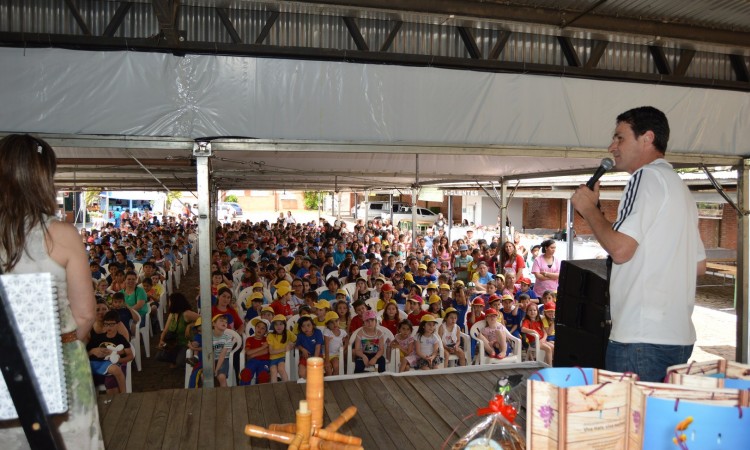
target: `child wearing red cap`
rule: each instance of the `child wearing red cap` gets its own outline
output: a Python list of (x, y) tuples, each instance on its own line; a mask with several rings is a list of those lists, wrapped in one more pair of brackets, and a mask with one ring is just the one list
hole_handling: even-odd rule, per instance
[(486, 326), (481, 331), (478, 335), (478, 339), (484, 343), (484, 351), (489, 357), (494, 358), (501, 359), (505, 357), (507, 350), (506, 331), (504, 326), (498, 319), (498, 313), (494, 308), (489, 308), (485, 313)]
[(555, 316), (556, 304), (551, 301), (544, 304), (544, 309), (542, 321), (545, 331), (547, 335), (547, 341), (554, 346), (555, 336)]
[(407, 300), (407, 319), (411, 322), (413, 326), (419, 326), (421, 319), (428, 312), (422, 309), (423, 300), (419, 295), (414, 295)]
[(466, 321), (466, 330), (470, 331), (473, 325), (478, 322), (485, 320), (485, 314), (484, 310), (485, 304), (484, 300), (478, 297), (472, 301), (471, 310), (467, 313), (465, 323)]
[(538, 306), (534, 304), (528, 304), (526, 310), (526, 316), (522, 324), (522, 332), (525, 333), (530, 345), (535, 344), (536, 336), (532, 332), (537, 334), (539, 338), (539, 348), (545, 352), (545, 363), (551, 366), (554, 347), (554, 343), (547, 341), (547, 335), (544, 329), (541, 317), (538, 310)]

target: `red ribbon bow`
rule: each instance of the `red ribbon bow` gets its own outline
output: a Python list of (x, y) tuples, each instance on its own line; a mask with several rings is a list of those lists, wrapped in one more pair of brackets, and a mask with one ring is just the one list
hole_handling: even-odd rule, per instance
[(517, 410), (511, 405), (506, 405), (503, 396), (498, 394), (493, 400), (491, 400), (486, 408), (481, 408), (477, 410), (477, 415), (480, 416), (498, 413), (503, 415), (509, 422), (514, 423), (514, 421), (517, 416)]

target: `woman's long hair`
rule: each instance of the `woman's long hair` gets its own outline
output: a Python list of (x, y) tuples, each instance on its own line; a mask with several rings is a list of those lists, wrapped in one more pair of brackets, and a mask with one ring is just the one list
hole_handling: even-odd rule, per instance
[[(511, 261), (511, 263), (516, 260), (517, 252), (516, 244), (511, 241), (506, 241), (502, 246), (500, 254), (501, 255), (500, 260), (501, 268), (505, 266), (506, 262)], [(513, 247), (513, 254), (508, 254), (505, 248), (507, 244), (511, 244)]]
[(28, 135), (11, 134), (0, 140), (0, 250), (0, 259), (6, 272), (12, 270), (19, 261), (26, 246), (28, 233), (40, 224), (46, 236), (45, 216), (54, 216), (57, 208), (54, 176), (56, 169), (56, 158), (53, 150), (46, 142)]

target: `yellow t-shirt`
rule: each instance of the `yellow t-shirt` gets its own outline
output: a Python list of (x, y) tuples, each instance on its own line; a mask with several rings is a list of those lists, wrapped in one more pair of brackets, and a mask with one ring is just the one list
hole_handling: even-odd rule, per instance
[(553, 323), (550, 322), (546, 317), (542, 317), (542, 324), (545, 330), (546, 333), (547, 331), (548, 336), (555, 336), (555, 330), (553, 327), (550, 331), (549, 328)]
[(317, 327), (325, 327), (326, 325), (325, 320), (321, 321), (317, 318), (317, 317), (313, 319), (314, 326)]
[(286, 352), (288, 344), (296, 342), (296, 335), (291, 332), (292, 331), (287, 330), (287, 339), (286, 343), (282, 343), (281, 340), (282, 336), (275, 333), (269, 333), (266, 337), (269, 347), (269, 357), (271, 360), (276, 359), (283, 358)]
[(161, 296), (164, 291), (164, 287), (160, 284), (157, 284), (153, 285), (153, 291), (155, 292), (157, 300), (161, 298)]

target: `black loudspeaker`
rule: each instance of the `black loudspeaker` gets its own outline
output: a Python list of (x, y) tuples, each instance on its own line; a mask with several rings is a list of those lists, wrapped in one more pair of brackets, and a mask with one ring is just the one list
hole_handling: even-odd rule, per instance
[(593, 259), (591, 260), (574, 260), (562, 262), (559, 280), (555, 322), (555, 346), (553, 362), (554, 367), (585, 367), (604, 368), (607, 345), (611, 328), (609, 309), (609, 286), (607, 273), (607, 259)]

